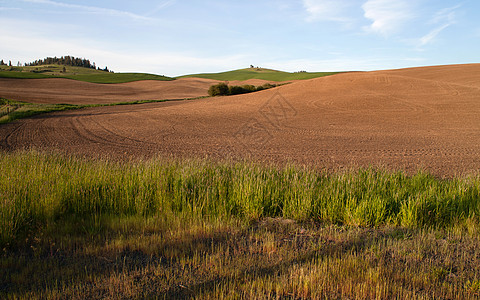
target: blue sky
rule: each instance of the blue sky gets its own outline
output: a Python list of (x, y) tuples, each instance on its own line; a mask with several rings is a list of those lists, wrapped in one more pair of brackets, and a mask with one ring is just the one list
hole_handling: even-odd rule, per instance
[(431, 65), (480, 62), (480, 0), (455, 1), (445, 0), (246, 0), (239, 1), (201, 0), (120, 1), (116, 0), (97, 1), (49, 0), (0, 0), (0, 58), (26, 62), (45, 57), (69, 55), (88, 58), (117, 72), (147, 72), (172, 76), (203, 72), (215, 72), (243, 68), (252, 65), (289, 71), (311, 71), (372, 70)]

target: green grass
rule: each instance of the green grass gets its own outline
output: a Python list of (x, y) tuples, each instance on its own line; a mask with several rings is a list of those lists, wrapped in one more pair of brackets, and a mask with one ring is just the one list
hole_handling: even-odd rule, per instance
[(0, 236), (2, 241), (12, 240), (17, 233), (27, 231), (37, 224), (45, 224), (66, 216), (145, 216), (184, 213), (194, 216), (222, 218), (237, 218), (247, 221), (255, 220), (262, 217), (278, 217), (313, 221), (331, 224), (373, 227), (386, 225), (413, 228), (433, 227), (446, 228), (467, 222), (477, 222), (480, 214), (480, 178), (440, 180), (423, 173), (409, 177), (401, 173), (391, 173), (369, 169), (344, 174), (328, 175), (317, 171), (292, 167), (281, 169), (274, 167), (264, 167), (247, 163), (216, 163), (205, 161), (181, 161), (155, 160), (133, 163), (119, 163), (104, 161), (90, 161), (55, 155), (33, 153), (2, 154), (0, 161), (0, 188), (4, 201), (1, 205)]
[(402, 173), (370, 169), (332, 174), (306, 168), (265, 166), (244, 162), (212, 162), (204, 160), (181, 160), (161, 158), (139, 161), (92, 160), (59, 154), (30, 151), (0, 154), (0, 298), (148, 298), (157, 297), (169, 299), (274, 298), (348, 298), (365, 299), (472, 298), (480, 296), (480, 258), (479, 241), (480, 177), (440, 180), (423, 172), (409, 177)]
[(110, 84), (113, 83), (123, 83), (144, 80), (152, 80), (169, 81), (175, 79), (169, 77), (151, 74), (141, 73), (112, 73), (86, 68), (79, 67), (65, 66), (67, 72), (63, 72), (63, 65), (47, 65), (43, 66), (19, 67), (0, 66), (0, 78), (32, 79), (51, 78), (65, 78), (82, 81), (94, 83)]
[(177, 78), (189, 77), (193, 77), (217, 80), (225, 81), (229, 81), (238, 80), (242, 81), (250, 79), (260, 79), (281, 82), (279, 81), (302, 80), (309, 79), (331, 75), (337, 74), (340, 72), (326, 72), (304, 73), (291, 73), (267, 69), (261, 68), (260, 69), (254, 68), (250, 68), (246, 69), (243, 69), (225, 72), (217, 73), (196, 74), (181, 76)]
[(103, 72), (104, 74), (101, 73), (97, 74), (80, 74), (67, 76), (66, 78), (82, 81), (94, 83), (102, 83), (106, 84), (119, 83), (123, 83), (137, 81), (148, 80), (171, 81), (175, 79), (167, 77), (158, 75), (141, 73), (109, 73)]
[[(45, 66), (17, 67), (0, 66), (0, 78), (34, 79), (49, 78), (65, 78), (94, 83), (102, 83), (106, 84), (117, 83), (121, 83), (144, 80), (159, 80), (163, 81), (176, 80), (174, 78), (158, 75), (142, 73), (112, 73), (86, 68), (66, 66), (66, 72), (63, 72), (63, 65), (43, 65)], [(187, 75), (178, 77), (178, 78), (193, 77), (211, 79), (225, 81), (256, 79), (260, 79), (279, 82), (284, 81), (309, 79), (336, 74), (340, 72), (317, 72), (309, 73), (305, 72), (299, 73), (292, 73), (260, 68), (249, 68), (225, 72)]]
[(9, 100), (0, 98), (0, 124), (11, 122), (15, 120), (29, 117), (40, 114), (57, 111), (61, 111), (74, 109), (78, 109), (84, 107), (80, 105), (64, 104), (35, 104), (19, 101)]
[[(8, 123), (19, 119), (26, 118), (37, 115), (52, 112), (79, 109), (90, 107), (112, 106), (121, 105), (129, 105), (149, 103), (155, 103), (169, 101), (181, 101), (179, 100), (171, 100), (167, 99), (161, 100), (139, 100), (106, 104), (91, 104), (85, 105), (63, 104), (37, 104), (20, 101), (11, 100), (0, 98), (0, 124)], [(199, 97), (197, 98), (190, 98), (193, 99), (199, 99), (204, 97)]]

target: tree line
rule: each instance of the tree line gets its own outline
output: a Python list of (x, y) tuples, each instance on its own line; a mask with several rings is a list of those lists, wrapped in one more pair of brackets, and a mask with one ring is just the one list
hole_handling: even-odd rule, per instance
[[(23, 64), (26, 66), (34, 66), (49, 65), (56, 64), (60, 65), (80, 67), (93, 69), (102, 70), (108, 72), (112, 72), (106, 67), (102, 69), (96, 66), (95, 62), (92, 62), (88, 59), (82, 58), (78, 58), (71, 56), (66, 56), (58, 57), (49, 57), (42, 59), (36, 60), (32, 62)], [(0, 65), (8, 65), (2, 60), (0, 61)], [(12, 66), (11, 60), (9, 62), (8, 66)], [(20, 65), (20, 63), (17, 64)]]
[[(0, 65), (5, 65), (6, 66), (7, 65), (4, 61), (3, 58), (0, 62)], [(11, 59), (8, 64), (9, 65), (8, 66), (12, 67), (12, 64)]]

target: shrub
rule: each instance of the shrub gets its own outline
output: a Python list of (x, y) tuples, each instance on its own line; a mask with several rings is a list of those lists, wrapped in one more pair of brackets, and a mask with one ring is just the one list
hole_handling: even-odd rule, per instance
[(249, 91), (240, 86), (230, 86), (229, 89), (229, 95), (235, 95), (248, 93)]
[(218, 83), (220, 84), (213, 85), (209, 88), (208, 92), (209, 96), (225, 96), (229, 94), (229, 88), (227, 84), (223, 83)]
[(267, 83), (266, 83), (262, 86), (257, 87), (257, 89), (258, 91), (258, 88), (267, 89), (273, 88), (277, 86), (278, 85)]
[(276, 85), (274, 85), (267, 83), (262, 86), (247, 85), (237, 86), (228, 86), (227, 84), (223, 83), (218, 83), (220, 84), (213, 85), (209, 88), (208, 92), (209, 96), (218, 96), (235, 95), (244, 94), (271, 88), (276, 87)]
[(241, 86), (245, 91), (250, 92), (254, 92), (258, 89), (255, 86), (251, 85), (245, 85)]

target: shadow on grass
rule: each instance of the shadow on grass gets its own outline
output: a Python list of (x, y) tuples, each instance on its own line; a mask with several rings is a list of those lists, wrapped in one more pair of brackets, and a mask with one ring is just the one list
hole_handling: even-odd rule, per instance
[[(234, 232), (227, 230), (221, 230), (193, 235), (186, 235), (178, 239), (170, 240), (162, 238), (162, 232), (145, 233), (140, 231), (116, 232), (97, 220), (77, 220), (73, 219), (64, 224), (59, 224), (58, 238), (70, 244), (57, 248), (53, 242), (41, 237), (34, 237), (22, 247), (17, 245), (18, 251), (5, 252), (0, 258), (0, 295), (13, 295), (20, 296), (32, 293), (42, 295), (61, 286), (72, 287), (80, 285), (85, 287), (84, 296), (95, 298), (108, 296), (100, 280), (112, 274), (127, 274), (131, 272), (146, 274), (153, 269), (167, 270), (180, 276), (166, 286), (153, 275), (147, 275), (151, 285), (143, 286), (142, 297), (149, 298), (161, 296), (166, 299), (188, 299), (196, 297), (203, 293), (213, 292), (218, 287), (233, 281), (239, 284), (260, 278), (287, 273), (291, 267), (321, 258), (334, 257), (353, 252), (360, 254), (367, 248), (381, 240), (403, 238), (408, 235), (408, 231), (396, 230), (385, 234), (371, 229), (359, 230), (358, 234), (348, 235), (347, 239), (334, 240), (325, 238), (324, 234), (298, 235), (298, 227), (284, 228), (253, 225), (245, 229)], [(202, 269), (202, 263), (192, 268), (200, 268), (201, 272), (185, 273), (179, 260), (190, 261), (197, 255), (206, 256), (213, 255), (219, 248), (251, 262), (238, 269), (227, 271), (228, 275), (219, 276), (207, 269)], [(253, 244), (252, 237), (270, 232), (275, 234), (275, 242), (289, 251), (293, 245), (286, 241), (296, 235), (295, 254), (286, 258), (271, 260), (266, 253), (252, 253), (248, 250)], [(110, 251), (102, 248), (108, 243), (119, 238), (125, 239), (143, 237), (148, 239), (153, 233), (161, 237), (158, 245), (150, 246), (148, 253), (137, 248), (126, 245)], [(97, 250), (96, 254), (85, 254), (86, 247)], [(224, 269), (232, 268), (227, 265)]]
[[(333, 257), (340, 255), (349, 253), (353, 251), (360, 253), (373, 244), (378, 242), (378, 236), (373, 235), (366, 232), (351, 240), (336, 242), (331, 242), (323, 245), (320, 249), (310, 250), (295, 256), (294, 258), (265, 266), (249, 266), (241, 270), (236, 274), (216, 278), (202, 282), (189, 286), (177, 286), (169, 288), (163, 295), (164, 299), (190, 299), (195, 298), (201, 294), (212, 292), (221, 285), (234, 281), (238, 284), (242, 284), (254, 279), (287, 273), (293, 266), (307, 263), (320, 258)], [(155, 296), (155, 294), (149, 294), (146, 298)], [(237, 274), (244, 274), (240, 276)]]
[[(223, 245), (232, 237), (230, 233), (221, 231), (199, 237), (195, 236), (190, 236), (180, 241), (174, 241), (157, 245), (152, 255), (128, 245), (112, 250), (102, 249), (107, 243), (117, 239), (127, 239), (131, 237), (147, 237), (152, 234), (146, 234), (139, 231), (112, 231), (107, 224), (97, 219), (85, 219), (73, 217), (65, 222), (61, 221), (54, 225), (59, 230), (54, 233), (55, 237), (45, 238), (43, 234), (22, 234), (21, 241), (0, 252), (0, 296), (9, 294), (24, 295), (34, 292), (42, 294), (58, 286), (73, 286), (77, 284), (86, 284), (93, 278), (99, 278), (115, 273), (120, 274), (158, 266), (176, 269), (177, 260), (171, 257), (166, 258), (164, 253), (173, 251), (177, 256), (186, 257), (191, 257), (198, 251), (208, 253), (218, 245)], [(99, 254), (87, 254), (83, 251), (86, 247), (93, 249), (97, 248)], [(101, 296), (94, 291), (90, 291), (93, 297)], [(161, 235), (163, 232), (154, 232)]]

